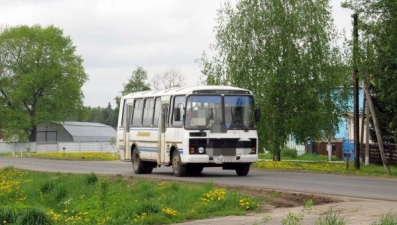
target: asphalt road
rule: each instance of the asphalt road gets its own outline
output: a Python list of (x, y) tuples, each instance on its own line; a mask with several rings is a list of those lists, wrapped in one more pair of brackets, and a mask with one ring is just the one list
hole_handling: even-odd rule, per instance
[(253, 170), (245, 177), (238, 177), (234, 170), (223, 170), (220, 168), (204, 168), (202, 175), (178, 178), (173, 176), (171, 167), (163, 167), (154, 169), (152, 174), (140, 175), (133, 174), (131, 163), (119, 161), (78, 161), (50, 160), (30, 158), (26, 158), (0, 157), (0, 167), (12, 166), (17, 168), (35, 171), (82, 173), (89, 173), (113, 175), (119, 174), (123, 176), (148, 177), (157, 178), (167, 180), (177, 180), (204, 183), (213, 182), (218, 184), (260, 188), (275, 190), (322, 194), (337, 196), (345, 196), (372, 199), (397, 201), (397, 179), (391, 179), (383, 178), (325, 174), (290, 172), (282, 172)]

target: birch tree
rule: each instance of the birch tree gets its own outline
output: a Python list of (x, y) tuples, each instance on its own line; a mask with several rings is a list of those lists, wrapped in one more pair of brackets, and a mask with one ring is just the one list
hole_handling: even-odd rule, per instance
[(260, 147), (273, 152), (273, 160), (280, 160), (280, 152), (286, 142), (288, 135), (293, 135), (298, 142), (305, 143), (308, 138), (316, 140), (332, 137), (337, 130), (341, 114), (346, 110), (345, 105), (346, 96), (344, 91), (345, 81), (350, 81), (348, 67), (341, 62), (343, 58), (337, 44), (338, 35), (334, 26), (331, 14), (331, 8), (328, 0), (241, 0), (234, 6), (230, 3), (226, 3), (219, 11), (216, 28), (216, 42), (211, 46), (211, 50), (215, 52), (215, 57), (209, 58), (204, 54), (201, 60), (202, 72), (206, 77), (206, 84), (220, 84), (236, 86), (252, 90), (255, 96), (257, 105), (261, 110), (262, 117), (259, 126), (259, 135)]

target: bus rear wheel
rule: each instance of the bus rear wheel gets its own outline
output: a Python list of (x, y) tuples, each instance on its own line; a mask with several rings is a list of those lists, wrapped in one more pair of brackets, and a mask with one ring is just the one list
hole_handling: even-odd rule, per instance
[(146, 162), (142, 161), (139, 154), (138, 150), (135, 147), (132, 152), (131, 163), (132, 161), (133, 170), (135, 174), (142, 174), (146, 172), (148, 167), (147, 168)]
[(178, 177), (180, 177), (185, 176), (187, 172), (187, 168), (185, 164), (184, 166), (181, 161), (180, 156), (177, 150), (175, 150), (172, 155), (172, 164), (173, 174)]
[(238, 176), (246, 176), (249, 172), (250, 168), (250, 164), (248, 162), (247, 164), (243, 164), (237, 165), (236, 169), (235, 169)]

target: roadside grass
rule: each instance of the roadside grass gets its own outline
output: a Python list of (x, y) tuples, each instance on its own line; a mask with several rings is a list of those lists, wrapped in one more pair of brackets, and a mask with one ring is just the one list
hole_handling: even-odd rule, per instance
[[(290, 151), (283, 150), (281, 155), (281, 159), (284, 160), (290, 160), (309, 161), (324, 161), (324, 162), (328, 161), (328, 156), (326, 155), (319, 155), (315, 154), (305, 153), (301, 155), (297, 155), (295, 150), (294, 149), (295, 153), (290, 153)], [(272, 155), (270, 154), (261, 154), (260, 152), (259, 157), (259, 159), (266, 160), (272, 160)], [(338, 157), (334, 156), (332, 156), (331, 159), (333, 161), (341, 161)]]
[(213, 183), (198, 185), (168, 181), (123, 178), (118, 176), (112, 177), (100, 177), (93, 174), (75, 174), (32, 172), (18, 170), (12, 167), (7, 167), (0, 170), (0, 224), (16, 224), (21, 225), (30, 224), (51, 224), (56, 225), (69, 224), (170, 224), (195, 219), (202, 219), (216, 216), (239, 215), (244, 215), (248, 212), (257, 210), (261, 204), (265, 204), (268, 200), (261, 198), (252, 198), (245, 196), (238, 192), (216, 187)]
[(354, 162), (349, 162), (348, 169), (345, 161), (336, 161), (336, 159), (330, 162), (328, 161), (328, 157), (323, 155), (304, 154), (297, 157), (293, 159), (290, 157), (282, 156), (282, 161), (271, 161), (271, 154), (260, 154), (259, 158), (263, 160), (256, 163), (252, 164), (252, 168), (259, 169), (281, 171), (297, 171), (310, 172), (329, 173), (336, 174), (359, 175), (372, 176), (397, 177), (397, 166), (390, 166), (391, 175), (387, 175), (383, 166), (384, 165), (377, 165), (373, 164), (367, 165), (361, 164), (359, 170), (355, 169)]
[(343, 162), (339, 163), (327, 162), (321, 162), (312, 161), (308, 162), (300, 161), (259, 161), (259, 162), (252, 164), (252, 168), (259, 169), (281, 171), (295, 171), (312, 172), (327, 173), (338, 174), (359, 175), (374, 176), (397, 177), (397, 167), (393, 166), (390, 166), (391, 175), (387, 175), (385, 171), (383, 166), (370, 164), (371, 165), (361, 165), (359, 170), (355, 169), (353, 163), (349, 164), (349, 168), (346, 168), (346, 164)]
[(51, 159), (72, 160), (83, 160), (100, 161), (104, 161), (119, 160), (119, 155), (117, 154), (112, 153), (90, 152), (65, 152), (67, 153), (59, 152), (37, 153), (32, 153), (24, 152), (20, 153), (16, 152), (17, 153), (1, 153), (0, 156), (7, 157), (30, 157), (34, 158)]

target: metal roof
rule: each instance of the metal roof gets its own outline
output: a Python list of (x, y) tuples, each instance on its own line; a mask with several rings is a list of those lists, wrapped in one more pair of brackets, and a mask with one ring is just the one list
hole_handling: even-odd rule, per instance
[(99, 123), (79, 122), (66, 121), (60, 124), (65, 128), (65, 129), (72, 137), (74, 142), (83, 141), (109, 141), (113, 138), (116, 138), (116, 131), (110, 126)]

